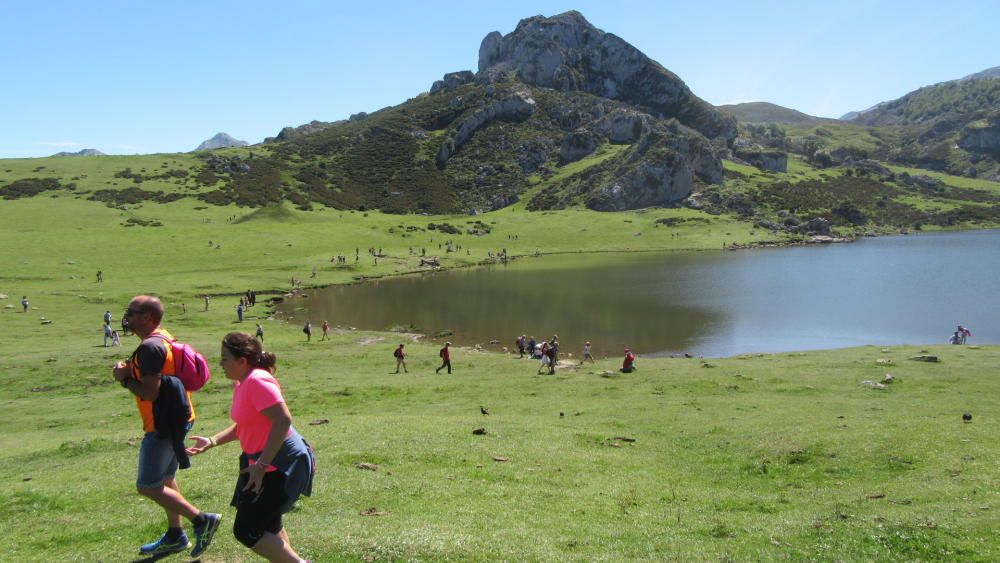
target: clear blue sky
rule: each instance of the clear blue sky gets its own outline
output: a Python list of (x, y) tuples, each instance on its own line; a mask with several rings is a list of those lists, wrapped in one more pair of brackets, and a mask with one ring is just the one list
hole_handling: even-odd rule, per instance
[(596, 27), (625, 39), (681, 77), (696, 94), (714, 104), (764, 100), (819, 116), (834, 117), (898, 97), (918, 87), (965, 76), (1000, 64), (997, 42), (1000, 2), (994, 0), (937, 2), (837, 1), (709, 2), (633, 1), (441, 2), (231, 1), (61, 1), (5, 2), (0, 38), (0, 157), (31, 157), (91, 147), (112, 154), (188, 151), (221, 130), (253, 144), (289, 125), (294, 126), (316, 119), (330, 121), (396, 104), (425, 91), (446, 72), (477, 68), (479, 42), (489, 31), (511, 32), (521, 18), (579, 10)]

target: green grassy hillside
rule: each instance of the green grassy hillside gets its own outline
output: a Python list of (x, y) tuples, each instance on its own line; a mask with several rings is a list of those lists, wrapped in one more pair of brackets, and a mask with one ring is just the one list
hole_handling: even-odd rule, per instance
[[(197, 155), (0, 161), (6, 187), (15, 173), (54, 178), (59, 185), (30, 197), (0, 200), (4, 223), (0, 246), (0, 305), (0, 464), (7, 468), (0, 477), (4, 558), (18, 561), (131, 560), (138, 545), (161, 533), (162, 513), (133, 491), (139, 424), (133, 403), (110, 378), (108, 366), (129, 350), (102, 347), (101, 314), (110, 309), (116, 318), (134, 293), (159, 293), (167, 306), (166, 326), (217, 362), (218, 343), (224, 333), (263, 323), (297, 425), (318, 449), (320, 467), (314, 496), (285, 520), (296, 548), (314, 561), (456, 560), (791, 559), (891, 560), (996, 560), (997, 448), (993, 435), (997, 390), (991, 370), (1000, 358), (1000, 348), (932, 348), (942, 364), (907, 361), (917, 349), (860, 349), (713, 360), (640, 358), (637, 374), (617, 376), (617, 357), (552, 377), (534, 376), (534, 366), (502, 354), (457, 350), (454, 377), (435, 376), (436, 347), (412, 342), (409, 376), (389, 375), (397, 334), (340, 331), (331, 341), (305, 343), (297, 327), (269, 319), (264, 304), (250, 311), (246, 324), (235, 323), (236, 295), (250, 287), (262, 292), (287, 290), (294, 276), (307, 287), (420, 270), (407, 250), (455, 240), (471, 254), (440, 254), (444, 267), (459, 267), (484, 261), (488, 251), (506, 247), (513, 254), (719, 248), (723, 242), (745, 244), (791, 240), (725, 213), (679, 208), (602, 214), (578, 208), (530, 213), (518, 205), (484, 215), (399, 215), (283, 205), (260, 208), (208, 205), (181, 175), (152, 179), (158, 170), (197, 170)], [(212, 451), (179, 477), (186, 494), (202, 508), (224, 512), (228, 530), (236, 451)], [(787, 175), (730, 164), (726, 189), (749, 198), (835, 183), (844, 178), (794, 160)], [(200, 434), (226, 425), (229, 396), (220, 372), (197, 396)], [(250, 561), (249, 553), (223, 530), (203, 561)], [(187, 196), (123, 202), (126, 187)], [(858, 384), (892, 371), (899, 381), (886, 391), (873, 391)], [(942, 197), (964, 192), (1000, 193), (992, 183), (948, 186)], [(385, 259), (352, 261), (355, 248), (381, 247)], [(29, 314), (19, 312), (22, 294), (32, 301)], [(380, 465), (376, 472), (357, 469), (361, 461)], [(963, 411), (975, 414), (972, 425), (959, 422)], [(557, 179), (538, 178), (535, 189), (543, 189)], [(209, 311), (202, 311), (203, 294), (213, 294)], [(336, 254), (348, 255), (346, 266), (329, 261)], [(91, 200), (102, 188), (119, 195)], [(119, 172), (144, 175), (141, 184)], [(372, 506), (385, 515), (362, 516)]]

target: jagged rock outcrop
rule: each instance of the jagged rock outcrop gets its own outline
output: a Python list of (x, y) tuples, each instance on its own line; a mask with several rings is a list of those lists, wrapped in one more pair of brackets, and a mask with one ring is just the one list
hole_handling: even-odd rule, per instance
[(680, 202), (692, 194), (698, 182), (721, 184), (723, 179), (723, 168), (710, 143), (703, 137), (684, 133), (684, 128), (675, 122), (672, 126), (660, 126), (644, 135), (629, 152), (628, 157), (610, 173), (610, 180), (591, 190), (585, 200), (586, 207), (601, 211), (616, 211), (660, 205), (672, 205)]
[(486, 82), (501, 82), (512, 76), (525, 83), (567, 91), (579, 90), (641, 106), (657, 117), (673, 118), (711, 139), (720, 139), (729, 145), (736, 136), (736, 120), (730, 115), (719, 111), (693, 94), (681, 79), (620, 38), (595, 28), (579, 12), (571, 11), (554, 17), (538, 16), (522, 20), (513, 32), (505, 36), (493, 31), (481, 43), (477, 79)]
[(524, 121), (533, 115), (535, 111), (535, 101), (527, 90), (517, 90), (502, 99), (494, 101), (474, 111), (453, 128), (449, 138), (442, 142), (437, 155), (437, 164), (441, 168), (461, 146), (468, 141), (477, 130), (495, 121)]
[(203, 142), (195, 149), (196, 151), (217, 149), (222, 148), (249, 146), (247, 142), (240, 140), (234, 138), (224, 132), (220, 132), (211, 138)]
[(471, 71), (465, 70), (445, 74), (442, 80), (434, 82), (429, 92), (432, 94), (445, 90), (452, 90), (460, 86), (473, 82), (475, 77)]
[(632, 143), (639, 139), (644, 131), (648, 126), (649, 115), (638, 112), (621, 109), (617, 109), (602, 117), (595, 125), (595, 131), (604, 136), (613, 144), (625, 144)]
[(758, 147), (736, 148), (732, 153), (736, 158), (745, 162), (762, 170), (780, 172), (787, 172), (787, 153), (779, 151), (763, 149)]
[(600, 139), (592, 133), (585, 130), (581, 130), (569, 134), (563, 137), (560, 147), (560, 163), (564, 164), (578, 160), (590, 154), (597, 148)]
[(69, 157), (92, 156), (104, 156), (106, 154), (96, 149), (83, 149), (76, 152), (60, 152), (51, 156), (58, 157)]
[(1000, 152), (1000, 111), (989, 116), (985, 123), (970, 124), (963, 128), (962, 132), (957, 144), (962, 149), (971, 151), (994, 152)]

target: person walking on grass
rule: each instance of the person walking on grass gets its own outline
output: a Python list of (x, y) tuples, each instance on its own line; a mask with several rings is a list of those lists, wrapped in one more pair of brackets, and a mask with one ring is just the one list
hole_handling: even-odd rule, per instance
[(189, 455), (197, 456), (217, 446), (238, 440), (242, 452), (239, 457), (239, 471), (232, 503), (237, 510), (233, 530), (236, 540), (271, 562), (300, 562), (304, 561), (292, 547), (282, 519), (283, 514), (288, 513), (301, 495), (310, 496), (315, 468), (315, 459), (310, 446), (292, 426), (292, 417), (274, 373), (277, 359), (273, 353), (263, 351), (261, 344), (248, 334), (233, 332), (222, 340), (220, 363), (227, 378), (235, 382), (230, 413), (233, 424), (209, 437), (193, 436), (194, 446), (186, 450)]
[[(175, 477), (177, 469), (191, 466), (182, 444), (184, 437), (196, 418), (190, 395), (176, 377), (172, 349), (167, 340), (173, 337), (160, 326), (163, 315), (163, 305), (156, 297), (141, 295), (132, 299), (125, 313), (133, 332), (142, 341), (128, 361), (117, 362), (113, 369), (113, 377), (134, 396), (142, 421), (145, 434), (140, 447), (136, 485), (139, 494), (156, 502), (167, 514), (167, 531), (158, 539), (139, 547), (140, 554), (158, 557), (187, 550), (192, 545), (182, 526), (182, 517), (192, 522), (195, 542), (190, 556), (197, 559), (208, 548), (221, 520), (220, 514), (202, 512), (183, 496)], [(159, 432), (170, 428), (164, 418), (187, 419), (187, 423), (164, 436)], [(169, 405), (171, 416), (162, 416)]]
[(304, 326), (303, 327), (303, 332), (307, 337), (307, 342), (311, 341), (311, 337), (312, 329), (311, 321), (307, 320)]
[(595, 363), (592, 354), (591, 342), (587, 340), (583, 349), (583, 358), (580, 363), (581, 366), (585, 361), (589, 360), (592, 364)]
[(448, 374), (452, 374), (452, 370), (450, 358), (450, 342), (446, 342), (443, 348), (439, 350), (439, 355), (442, 360), (442, 365), (437, 368), (435, 373), (439, 373), (441, 369), (447, 367)]
[(398, 348), (394, 352), (394, 356), (396, 360), (396, 369), (395, 373), (398, 374), (400, 366), (402, 366), (405, 373), (409, 373), (408, 372), (405, 361), (404, 344), (399, 344)]
[(550, 361), (549, 348), (549, 343), (544, 341), (543, 342), (540, 348), (540, 364), (536, 374), (541, 374), (543, 369), (546, 369), (548, 366)]
[(112, 331), (111, 336), (112, 341), (112, 345), (116, 347), (120, 347), (121, 345), (120, 337), (117, 331)]
[(519, 353), (519, 359), (523, 358), (525, 353), (526, 339), (525, 335), (521, 334), (516, 340), (515, 343), (518, 349)]
[(24, 314), (28, 312), (29, 305), (29, 301), (27, 297), (23, 295), (21, 302)]
[(209, 309), (210, 301), (210, 297), (207, 293), (204, 296), (204, 311), (208, 311)]
[(112, 340), (112, 332), (113, 332), (109, 323), (105, 323), (103, 327), (104, 335), (104, 344), (103, 342), (104, 347), (108, 347), (109, 340)]
[(556, 365), (558, 358), (559, 344), (557, 335), (553, 335), (552, 339), (549, 343), (549, 348), (548, 352), (550, 361), (549, 364), (549, 374), (551, 375), (555, 373)]
[(262, 326), (261, 323), (257, 323), (256, 328), (256, 333), (255, 335), (256, 339), (263, 343), (264, 340), (264, 331)]
[(330, 326), (327, 320), (324, 320), (321, 327), (323, 336), (322, 336), (321, 340), (329, 340), (328, 335), (330, 328)]
[(244, 313), (245, 307), (242, 298), (236, 308), (236, 312), (238, 317), (238, 322), (243, 322)]
[(107, 309), (103, 316), (103, 319), (104, 323), (110, 325), (111, 322), (113, 317), (110, 311), (108, 310)]

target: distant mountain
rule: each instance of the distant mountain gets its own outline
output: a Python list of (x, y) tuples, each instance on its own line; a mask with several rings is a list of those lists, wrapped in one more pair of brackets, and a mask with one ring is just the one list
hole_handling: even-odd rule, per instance
[(236, 139), (223, 132), (220, 132), (210, 139), (203, 142), (195, 149), (196, 151), (217, 149), (222, 148), (249, 146), (247, 142)]
[(765, 123), (796, 124), (818, 123), (827, 120), (824, 118), (814, 117), (796, 110), (766, 102), (748, 102), (737, 104), (715, 106), (720, 110), (728, 112), (734, 116), (739, 122), (757, 124)]
[(83, 149), (77, 152), (60, 152), (51, 156), (58, 157), (67, 157), (90, 156), (103, 156), (106, 154), (96, 149)]
[(737, 135), (737, 120), (694, 95), (681, 79), (619, 37), (594, 27), (579, 12), (571, 11), (552, 17), (536, 16), (522, 20), (511, 33), (491, 32), (480, 42), (478, 72), (467, 70), (448, 73), (426, 92), (393, 107), (331, 123), (315, 121), (298, 127), (287, 127), (267, 142), (268, 150), (247, 161), (208, 157), (202, 178), (221, 178), (224, 187), (199, 195), (206, 200), (257, 206), (288, 199), (303, 208), (318, 204), (344, 209), (376, 209), (396, 213), (450, 213), (503, 208), (529, 196), (528, 209), (552, 209), (578, 205), (609, 211), (679, 203), (700, 186), (723, 183), (722, 155), (732, 147)]
[(984, 78), (1000, 78), (1000, 65), (980, 72), (969, 75), (960, 80), (970, 80)]

